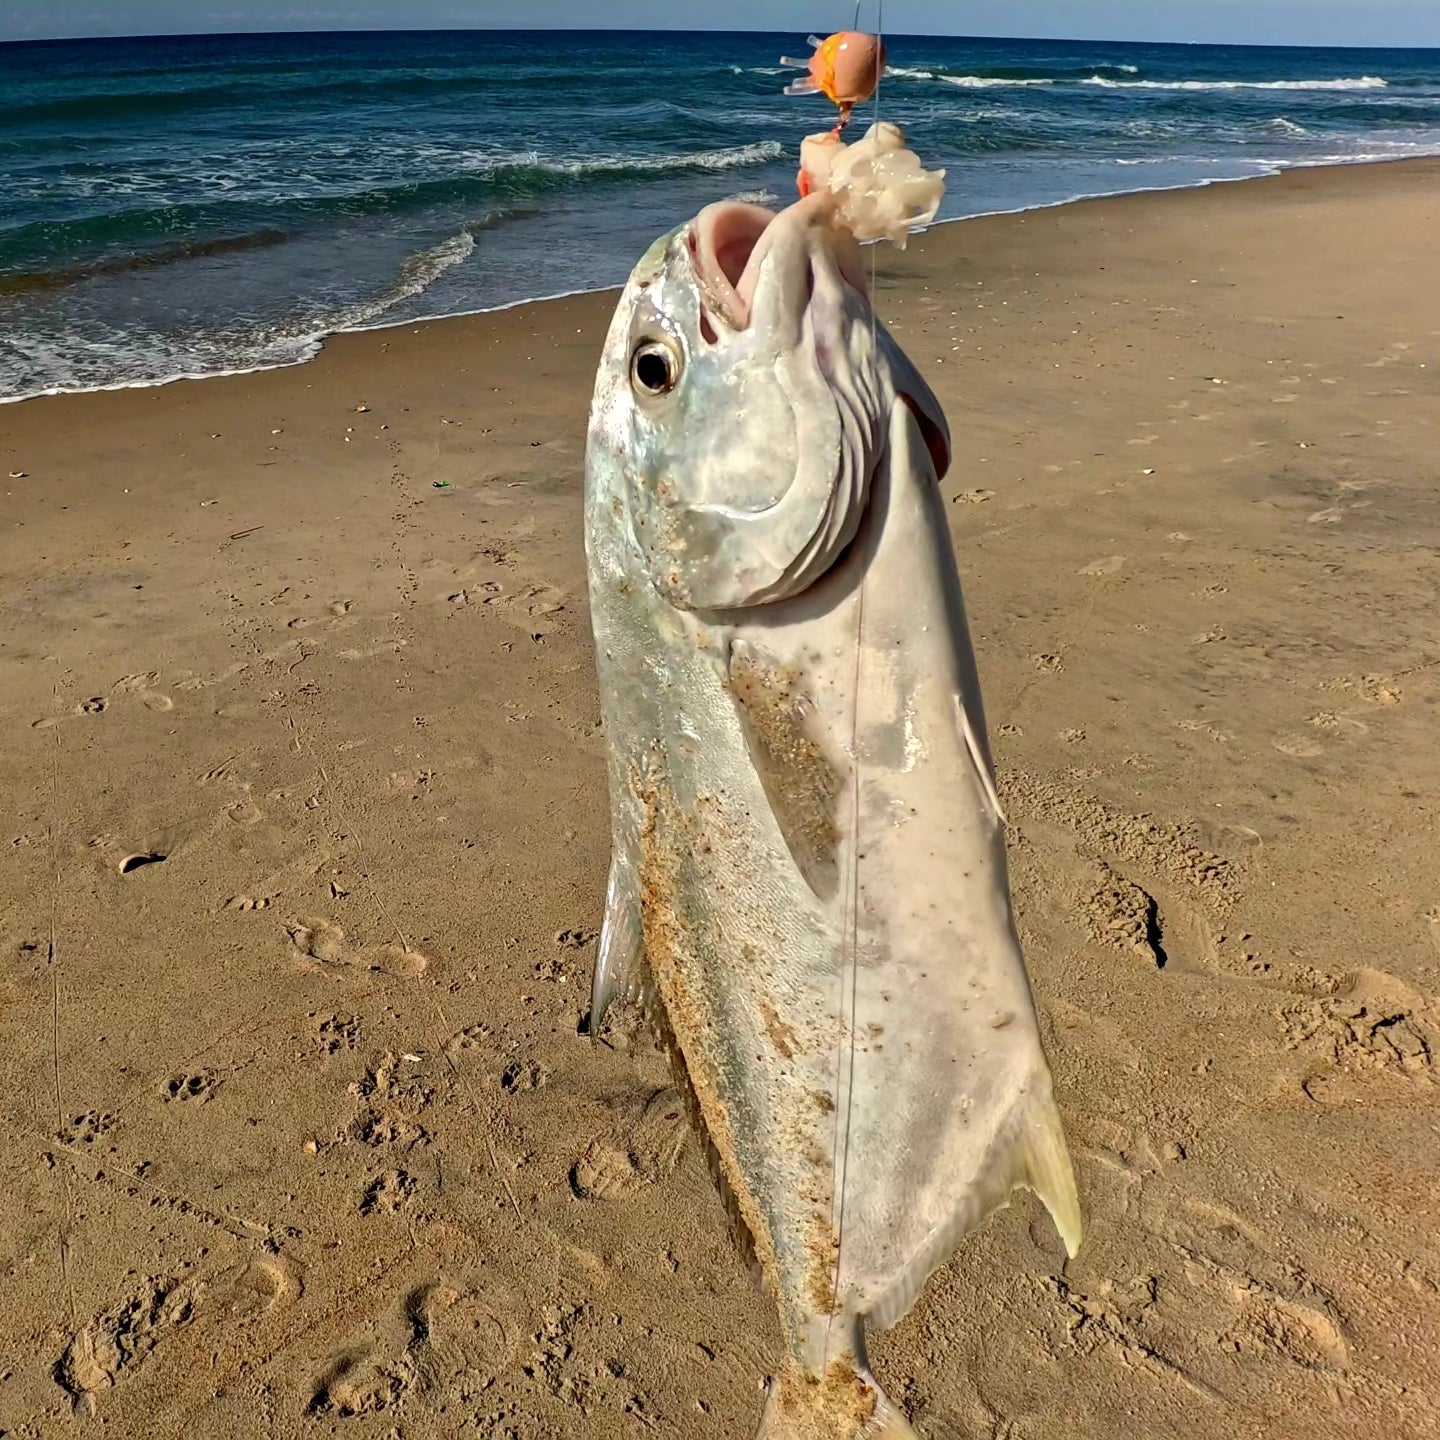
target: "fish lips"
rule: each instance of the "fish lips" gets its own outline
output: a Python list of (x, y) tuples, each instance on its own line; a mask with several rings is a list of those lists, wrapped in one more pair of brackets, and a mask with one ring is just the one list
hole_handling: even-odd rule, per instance
[[(816, 270), (824, 265), (869, 302), (870, 288), (861, 249), (851, 235), (834, 222), (832, 197), (817, 192), (777, 214), (763, 207), (739, 202), (720, 202), (704, 208), (688, 228), (688, 249), (700, 302), (700, 322), (703, 339), (714, 345), (721, 333), (740, 334), (752, 329), (777, 331), (772, 338), (779, 344), (795, 343), (801, 334), (804, 316), (816, 288)], [(914, 417), (939, 479), (947, 473), (952, 455), (949, 429), (942, 407), (912, 362), (888, 342), (896, 390)]]
[(734, 201), (715, 203), (702, 210), (689, 227), (688, 248), (712, 344), (717, 338), (717, 325), (737, 334), (750, 328), (763, 308), (767, 318), (795, 321), (803, 314), (814, 287), (814, 269), (821, 264), (833, 265), (844, 282), (868, 297), (869, 289), (859, 248), (854, 239), (833, 223), (833, 203), (827, 195), (815, 194), (777, 214), (761, 206)]

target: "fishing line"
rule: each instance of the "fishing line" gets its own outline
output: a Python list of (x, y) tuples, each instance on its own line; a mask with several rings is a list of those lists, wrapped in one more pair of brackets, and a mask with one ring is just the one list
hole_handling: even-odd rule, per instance
[[(837, 1107), (832, 1176), (835, 1242), (830, 1312), (827, 1318), (824, 1364), (828, 1366), (833, 1352), (832, 1336), (839, 1303), (845, 1227), (845, 1204), (854, 1099), (855, 1046), (858, 1027), (858, 939), (860, 891), (860, 814), (862, 758), (859, 740), (859, 716), (864, 640), (867, 572), (862, 568), (857, 594), (856, 647), (852, 678), (851, 731), (851, 800), (850, 873), (848, 877), (841, 955), (842, 959), (840, 1021), (836, 1059), (836, 1099), (844, 1098), (842, 1134), (840, 1111)], [(878, 319), (875, 308), (878, 267), (878, 242), (870, 243), (871, 363), (878, 352)], [(875, 124), (880, 124), (884, 65), (879, 66), (873, 99)], [(876, 0), (876, 36), (883, 48), (884, 24), (884, 0)], [(855, 27), (858, 31), (862, 0), (857, 0)], [(883, 453), (888, 453), (888, 434)], [(848, 1026), (846, 1015), (848, 979)]]

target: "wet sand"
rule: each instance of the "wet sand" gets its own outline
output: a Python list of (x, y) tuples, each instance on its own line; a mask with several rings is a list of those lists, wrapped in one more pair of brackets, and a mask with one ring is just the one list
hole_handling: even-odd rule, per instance
[[(315, 364), (286, 371), (0, 408), (0, 786), (8, 800), (0, 881), (0, 1432), (17, 1437), (350, 1437), (749, 1436), (776, 1353), (776, 1323), (728, 1241), (725, 1216), (660, 1058), (641, 1035), (580, 1038), (608, 856), (603, 754), (586, 618), (580, 509), (585, 411), (610, 295), (334, 340)], [(1440, 509), (1440, 161), (1326, 171), (947, 226), (883, 267), (878, 304), (950, 410), (958, 454), (946, 486), (1001, 772), (1023, 933), (1089, 1218), (1087, 1249), (1068, 1266), (1040, 1207), (1024, 1197), (971, 1238), (874, 1356), (882, 1379), (928, 1438), (1417, 1437), (1440, 1432), (1440, 873), (1437, 869)]]

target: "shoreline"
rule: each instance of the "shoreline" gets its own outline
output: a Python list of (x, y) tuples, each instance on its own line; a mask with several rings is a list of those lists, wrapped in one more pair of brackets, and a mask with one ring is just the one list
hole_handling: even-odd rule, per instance
[[(303, 342), (306, 353), (288, 361), (264, 365), (179, 374), (160, 379), (126, 381), (87, 387), (45, 389), (0, 398), (0, 408), (39, 400), (162, 389), (175, 385), (287, 371), (311, 365), (338, 338), (467, 319), (583, 297), (619, 292), (624, 283), (559, 292), (431, 316), (366, 324), (321, 332)], [(983, 212), (940, 220), (915, 235), (912, 244), (923, 242), (924, 236), (955, 226), (1000, 218), (1037, 214), (1103, 202), (1120, 202), (1134, 197), (1190, 193), (1220, 186), (1275, 180), (1298, 171), (1343, 171), (1361, 168), (1423, 164), (1440, 158), (1439, 150), (1433, 155), (1419, 154), (1396, 157), (1367, 157), (1358, 159), (1282, 162), (1258, 174), (1204, 178), (1186, 183), (1079, 194), (1057, 201)]]

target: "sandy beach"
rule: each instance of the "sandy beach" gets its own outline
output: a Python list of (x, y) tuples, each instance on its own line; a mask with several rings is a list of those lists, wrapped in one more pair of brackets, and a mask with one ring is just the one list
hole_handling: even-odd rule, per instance
[[(586, 410), (611, 293), (333, 340), (314, 363), (289, 370), (0, 407), (0, 787), (7, 799), (0, 923), (0, 1435), (231, 1437), (749, 1437), (778, 1351), (775, 1317), (728, 1241), (725, 1215), (660, 1054), (623, 1023), (598, 1044), (582, 1036), (608, 857), (609, 820), (585, 592), (580, 506)], [(1221, 1440), (1440, 1435), (1440, 779), (1440, 630), (1440, 161), (1412, 161), (1109, 200), (943, 227), (882, 264), (876, 303), (950, 412), (957, 460), (945, 484), (1001, 774), (1022, 931), (1088, 1216), (1087, 1248), (1069, 1264), (1040, 1206), (1024, 1196), (972, 1238), (874, 1354), (879, 1377), (929, 1440)]]

